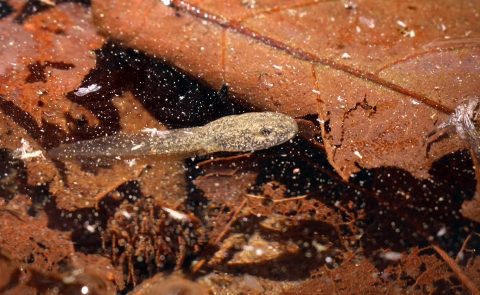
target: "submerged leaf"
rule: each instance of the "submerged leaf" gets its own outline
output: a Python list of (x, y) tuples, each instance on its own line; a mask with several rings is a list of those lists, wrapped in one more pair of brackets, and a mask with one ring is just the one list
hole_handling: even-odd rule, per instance
[(262, 110), (279, 111), (295, 117), (319, 114), (328, 159), (345, 180), (362, 168), (366, 169), (384, 166), (396, 166), (407, 170), (417, 177), (425, 178), (432, 163), (444, 155), (462, 147), (458, 142), (450, 141), (432, 145), (428, 155), (423, 143), (426, 135), (435, 129), (435, 124), (445, 118), (466, 95), (480, 95), (478, 76), (480, 65), (478, 13), (480, 6), (479, 0), (466, 3), (450, 0), (440, 2), (381, 2), (369, 0), (360, 0), (348, 5), (343, 1), (261, 1), (169, 1), (165, 3), (153, 0), (143, 1), (92, 1), (92, 7), (96, 22), (102, 33), (157, 56), (161, 56), (174, 65), (218, 89), (228, 84), (232, 96)]

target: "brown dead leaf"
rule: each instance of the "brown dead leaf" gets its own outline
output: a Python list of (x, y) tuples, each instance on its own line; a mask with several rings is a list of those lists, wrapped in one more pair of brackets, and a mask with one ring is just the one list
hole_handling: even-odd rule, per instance
[[(249, 189), (244, 202), (245, 206), (239, 214), (231, 214), (240, 207), (238, 202), (233, 208), (226, 208), (223, 202), (207, 212), (214, 227), (208, 234), (217, 246), (216, 232), (226, 233), (209, 265), (218, 266), (224, 271), (230, 260), (243, 250), (248, 257), (235, 264), (236, 268), (228, 271), (266, 278), (272, 277), (290, 279), (297, 274), (300, 278), (306, 275), (304, 271), (314, 273), (323, 269), (338, 269), (337, 265), (348, 269), (351, 262), (357, 265), (363, 261), (370, 261), (370, 274), (380, 273), (388, 267), (395, 268), (396, 262), (377, 256), (386, 249), (403, 256), (409, 265), (410, 276), (423, 278), (417, 282), (424, 289), (433, 289), (438, 282), (450, 281), (460, 285), (476, 281), (474, 266), (465, 268), (463, 264), (475, 258), (471, 250), (477, 242), (467, 242), (464, 250), (460, 249), (462, 239), (459, 230), (470, 232), (468, 224), (472, 222), (461, 217), (461, 202), (464, 197), (473, 195), (475, 180), (470, 161), (462, 161), (467, 153), (458, 153), (435, 163), (430, 171), (432, 175), (431, 180), (417, 180), (405, 171), (391, 167), (364, 171), (347, 183), (329, 169), (326, 159), (315, 153), (316, 145), (308, 145), (303, 141), (294, 146), (286, 146), (270, 149), (269, 154), (257, 153), (253, 155), (257, 167), (261, 167), (256, 184)], [(423, 245), (439, 245), (448, 252), (464, 255), (454, 273), (448, 268), (452, 265), (433, 255), (434, 264), (415, 264), (416, 256), (408, 256), (412, 245)], [(262, 243), (256, 243), (251, 249), (249, 240), (258, 230), (269, 243), (279, 242), (286, 247), (291, 240), (304, 247), (296, 252), (284, 252), (270, 264), (267, 255), (250, 260), (250, 251), (262, 251)], [(411, 286), (408, 280), (397, 280), (398, 276), (388, 269), (385, 273), (386, 279), (380, 285), (377, 276), (364, 285), (372, 291), (377, 285), (380, 290), (391, 287), (403, 291)], [(248, 170), (248, 162), (232, 163), (226, 159), (216, 159), (201, 168), (208, 168), (213, 182), (215, 170)], [(338, 287), (353, 288), (359, 281), (355, 275), (341, 276), (335, 278)], [(283, 275), (277, 272), (281, 264), (283, 268), (295, 267), (295, 272), (288, 271)], [(460, 283), (453, 276), (460, 276), (464, 272), (470, 275)], [(329, 277), (323, 276), (316, 284), (328, 283)], [(266, 178), (280, 181), (265, 184)], [(464, 225), (455, 229), (456, 219)], [(311, 294), (307, 289), (296, 294)], [(448, 256), (436, 246), (434, 250)], [(460, 235), (456, 238), (452, 238), (453, 231)], [(395, 272), (400, 272), (403, 268), (396, 268)], [(268, 274), (261, 272), (265, 269), (269, 270)], [(334, 286), (320, 286), (327, 289)]]
[[(71, 240), (71, 233), (67, 231), (61, 231), (48, 228), (49, 216), (43, 211), (34, 216), (30, 216), (29, 209), (33, 204), (31, 198), (25, 195), (18, 194), (0, 212), (0, 218), (2, 222), (0, 229), (0, 259), (2, 266), (0, 270), (1, 277), (0, 288), (2, 294), (39, 294), (39, 290), (43, 290), (42, 294), (51, 294), (46, 291), (56, 288), (63, 294), (76, 294), (84, 286), (89, 286), (91, 294), (114, 294), (115, 287), (108, 276), (119, 278), (119, 272), (115, 271), (109, 261), (96, 255), (84, 255), (80, 253), (75, 254), (74, 244)], [(95, 269), (91, 262), (95, 259)], [(118, 279), (119, 287), (123, 283)], [(99, 269), (104, 270), (100, 274)]]
[[(203, 191), (206, 198), (219, 204), (236, 207), (240, 205), (245, 198), (245, 194), (255, 183), (258, 174), (249, 170), (248, 163), (252, 160), (242, 156), (241, 156), (203, 162), (198, 166), (203, 169), (205, 175), (198, 177), (195, 182), (195, 185)], [(220, 166), (217, 162), (221, 162)]]
[(87, 8), (73, 3), (66, 3), (30, 16), (21, 23), (13, 22), (15, 14), (2, 21), (0, 27), (3, 37), (1, 41), (2, 45), (0, 73), (0, 95), (7, 101), (13, 102), (19, 109), (29, 113), (37, 125), (41, 128), (48, 124), (54, 124), (68, 131), (66, 114), (72, 112), (71, 117), (83, 116), (92, 118), (90, 113), (84, 109), (73, 106), (71, 101), (66, 99), (66, 94), (73, 91), (81, 84), (84, 77), (95, 65), (95, 57), (93, 50), (101, 47), (104, 42), (103, 38), (97, 35), (91, 21), (91, 16)]
[(74, 251), (73, 244), (70, 239), (70, 233), (53, 230), (47, 228), (48, 218), (47, 214), (39, 214), (34, 218), (30, 216), (27, 212), (28, 205), (32, 204), (30, 199), (24, 195), (18, 195), (4, 208), (8, 210), (0, 211), (3, 223), (0, 236), (2, 237), (1, 248), (6, 251), (12, 254), (17, 261), (28, 262), (39, 269), (49, 269), (57, 271), (60, 270), (58, 264), (69, 256)]
[[(72, 163), (56, 168), (43, 150), (63, 142), (158, 126), (158, 119), (172, 128), (199, 125), (240, 110), (238, 106), (197, 84), (139, 52), (110, 42), (95, 52), (97, 66), (92, 72), (91, 60), (85, 63), (87, 76), (69, 81), (73, 70), (53, 57), (35, 59), (39, 52), (21, 44), (52, 46), (73, 46), (62, 30), (72, 22), (76, 29), (91, 28), (91, 23), (69, 20), (72, 12), (85, 11), (72, 4), (43, 7), (34, 13), (39, 1), (11, 1), (17, 10), (14, 24), (11, 16), (1, 20), (0, 28), (5, 31), (26, 30), (21, 35), (5, 34), (14, 45), (0, 61), (9, 87), (15, 91), (2, 93), (0, 120), (0, 220), (11, 225), (2, 237), (12, 240), (9, 249), (21, 248), (25, 258), (30, 251), (21, 245), (36, 247), (48, 262), (72, 260), (74, 268), (82, 268), (121, 290), (129, 274), (140, 281), (160, 270), (169, 272), (176, 266), (192, 267), (220, 293), (229, 290), (262, 293), (310, 294), (319, 291), (358, 291), (360, 283), (366, 292), (393, 293), (431, 293), (451, 285), (454, 292), (476, 292), (478, 284), (478, 229), (472, 220), (476, 220), (474, 200), (460, 204), (474, 196), (475, 170), (467, 152), (458, 152), (438, 159), (428, 171), (424, 138), (458, 102), (474, 90), (475, 73), (478, 35), (469, 4), (447, 1), (455, 22), (439, 3), (392, 2), (388, 5), (371, 1), (276, 2), (230, 1), (230, 10), (223, 10), (223, 2), (201, 2), (202, 8), (210, 10), (205, 17), (201, 9), (185, 13), (184, 3), (173, 1), (177, 8), (159, 6), (171, 16), (165, 18), (154, 9), (148, 9), (141, 17), (131, 17), (136, 4), (126, 4), (123, 12), (134, 26), (136, 20), (144, 21), (132, 43), (168, 38), (174, 41), (169, 49), (156, 44), (150, 45), (177, 59), (178, 67), (196, 69), (194, 75), (216, 86), (228, 82), (231, 94), (260, 109), (278, 110), (300, 117), (301, 133), (311, 141), (298, 138), (284, 145), (234, 158), (198, 163), (199, 158), (173, 164), (137, 161), (138, 167), (117, 165), (90, 168)], [(165, 266), (145, 263), (155, 249), (156, 258), (169, 253), (168, 249), (150, 248), (159, 236), (149, 224), (151, 216), (169, 221), (156, 229), (167, 233), (178, 261)], [(430, 144), (427, 162), (462, 145), (443, 137)], [(76, 248), (64, 260), (65, 251), (56, 251), (53, 243), (37, 239), (37, 224), (55, 243), (59, 238)], [(64, 78), (67, 86), (56, 104), (47, 97), (37, 104), (38, 85), (46, 85), (56, 96)], [(408, 166), (409, 171), (431, 175), (428, 180), (415, 179), (407, 171), (393, 167), (363, 169), (346, 183), (345, 177), (357, 168), (384, 165)], [(114, 215), (124, 218), (132, 231), (138, 231), (128, 244), (123, 244), (124, 229), (109, 222)], [(193, 241), (190, 222), (199, 220), (205, 228), (206, 241)], [(116, 229), (117, 249), (101, 244), (101, 233)], [(20, 75), (24, 85), (9, 70), (16, 55), (25, 55)], [(71, 92), (81, 86), (99, 85), (101, 90), (80, 97)], [(108, 265), (110, 257), (130, 263), (128, 273)], [(24, 159), (11, 156), (22, 147), (22, 138), (31, 146)], [(177, 239), (180, 228), (194, 247), (191, 251)], [(378, 256), (390, 251), (403, 258), (392, 262)], [(136, 210), (147, 195), (152, 197), (149, 209)], [(100, 208), (77, 209), (93, 198)], [(468, 39), (444, 39), (447, 35), (455, 38), (470, 26)], [(47, 219), (29, 226), (17, 225), (23, 220)], [(37, 278), (59, 278), (48, 269)], [(111, 26), (128, 37), (132, 33), (123, 26)], [(428, 247), (442, 254), (442, 260), (430, 250), (420, 253), (414, 250)], [(163, 186), (168, 178), (178, 180), (178, 186)], [(92, 29), (82, 37), (99, 38)], [(164, 21), (162, 27), (148, 28), (158, 20)], [(41, 151), (47, 159), (29, 157)], [(113, 8), (102, 16), (107, 19), (116, 12)], [(0, 287), (16, 282), (0, 279)], [(68, 56), (86, 57), (79, 52), (69, 52)], [(11, 226), (24, 230), (16, 237)], [(207, 193), (201, 194), (193, 184), (199, 184)], [(57, 116), (47, 119), (50, 107)], [(43, 284), (30, 289), (41, 293)], [(117, 210), (122, 202), (129, 212)], [(63, 204), (60, 195), (73, 199)], [(26, 97), (15, 101), (15, 92)], [(426, 42), (434, 35), (441, 41)], [(412, 145), (400, 156), (407, 142)], [(443, 257), (456, 255), (456, 262)], [(430, 19), (416, 18), (429, 13)], [(318, 22), (325, 30), (315, 28)], [(203, 168), (204, 176), (197, 178)]]
[[(320, 269), (314, 274), (312, 278), (292, 288), (289, 288), (284, 294), (317, 294), (322, 293), (369, 294), (403, 294), (407, 292), (410, 294), (423, 294), (438, 291), (445, 293), (454, 285), (453, 275), (438, 257), (429, 253), (421, 253), (426, 251), (414, 247), (409, 255), (404, 255), (394, 264), (392, 264), (378, 273), (373, 262), (364, 260), (359, 263), (344, 263), (340, 267), (333, 269)], [(348, 282), (359, 282), (363, 282), (360, 284), (356, 283), (352, 284)], [(421, 273), (422, 268), (429, 270)]]
[(295, 117), (318, 113), (321, 123), (326, 150), (330, 162), (345, 180), (362, 168), (395, 166), (405, 169), (417, 177), (426, 178), (431, 164), (441, 156), (463, 147), (457, 140), (449, 140), (433, 144), (428, 156), (424, 144), (425, 137), (467, 95), (480, 95), (478, 76), (480, 64), (479, 56), (480, 32), (479, 21), (480, 1), (460, 2), (454, 0), (409, 2), (381, 2), (370, 0), (359, 0), (349, 4), (344, 1), (270, 1), (258, 3), (254, 1), (168, 1), (168, 6), (154, 0), (140, 1), (111, 0), (107, 1), (91, 1), (96, 24), (102, 33), (156, 56), (161, 56), (177, 67), (204, 81), (215, 89), (227, 84), (233, 96), (259, 109), (283, 112)]
[(159, 274), (147, 280), (146, 280), (140, 285), (136, 289), (129, 293), (131, 295), (159, 295), (178, 294), (201, 295), (205, 295), (212, 294), (203, 284), (197, 283), (186, 279), (178, 275), (174, 275), (167, 277), (163, 274)]

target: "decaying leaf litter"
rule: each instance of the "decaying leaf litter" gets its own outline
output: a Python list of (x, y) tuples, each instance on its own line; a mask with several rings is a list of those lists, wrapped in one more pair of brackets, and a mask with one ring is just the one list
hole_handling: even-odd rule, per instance
[[(26, 218), (48, 220), (49, 229), (70, 233), (77, 254), (90, 253), (91, 258), (109, 257), (109, 245), (116, 245), (124, 263), (104, 262), (106, 278), (87, 271), (86, 279), (108, 282), (106, 291), (125, 282), (131, 284), (135, 275), (136, 284), (157, 272), (179, 267), (185, 274), (195, 271), (201, 282), (221, 295), (220, 286), (229, 286), (234, 294), (238, 290), (261, 293), (266, 290), (303, 293), (319, 292), (331, 289), (359, 291), (356, 279), (344, 279), (354, 265), (371, 265), (373, 281), (364, 292), (383, 292), (392, 290), (411, 290), (420, 293), (449, 288), (466, 288), (479, 271), (472, 250), (479, 246), (474, 225), (460, 215), (461, 202), (472, 197), (475, 191), (475, 175), (467, 152), (437, 158), (464, 145), (452, 133), (432, 142), (424, 172), (403, 166), (401, 156), (392, 157), (382, 146), (392, 146), (384, 138), (389, 135), (397, 146), (409, 141), (400, 136), (403, 125), (388, 125), (383, 114), (390, 111), (387, 122), (402, 122), (394, 115), (417, 118), (404, 126), (423, 126), (423, 118), (430, 117), (430, 125), (414, 134), (421, 143), (462, 101), (459, 99), (476, 95), (475, 73), (478, 28), (472, 27), (475, 8), (455, 6), (442, 18), (438, 31), (420, 24), (414, 15), (433, 11), (441, 15), (442, 6), (431, 7), (429, 3), (393, 5), (383, 12), (369, 8), (372, 3), (357, 1), (354, 6), (341, 2), (304, 3), (256, 6), (255, 2), (220, 13), (212, 4), (186, 12), (159, 3), (130, 3), (109, 13), (126, 13), (131, 19), (139, 5), (153, 5), (143, 12), (153, 17), (157, 11), (152, 7), (167, 12), (163, 33), (183, 38), (174, 48), (156, 46), (167, 57), (176, 54), (169, 62), (218, 90), (228, 83), (228, 93), (245, 106), (254, 106), (256, 110), (276, 110), (298, 117), (311, 127), (317, 125), (324, 133), (309, 143), (299, 138), (292, 144), (249, 155), (203, 162), (201, 158), (187, 164), (188, 179), (176, 175), (168, 190), (156, 183), (171, 173), (156, 168), (163, 163), (148, 161), (132, 167), (99, 166), (94, 163), (52, 163), (38, 158), (13, 159), (12, 154), (26, 140), (34, 153), (58, 145), (58, 142), (73, 141), (111, 134), (117, 130), (137, 130), (145, 127), (161, 128), (153, 117), (173, 128), (200, 125), (221, 116), (243, 111), (222, 96), (180, 80), (178, 72), (168, 72), (161, 80), (173, 81), (171, 86), (158, 82), (159, 63), (132, 50), (126, 50), (113, 43), (91, 42), (93, 30), (84, 30), (89, 21), (80, 20), (79, 25), (66, 21), (86, 8), (68, 3), (23, 16), (19, 25), (12, 26), (14, 13), (1, 21), (7, 29), (35, 31), (40, 49), (63, 43), (55, 38), (83, 32), (86, 50), (56, 55), (72, 47), (56, 47), (42, 56), (15, 64), (16, 76), (7, 68), (2, 90), (2, 112), (7, 114), (2, 123), (2, 156), (8, 167), (1, 185), (11, 191), (20, 186), (28, 203), (18, 193), (8, 194), (3, 204), (3, 216), (14, 222), (7, 230), (18, 230)], [(181, 253), (183, 249), (150, 239), (135, 241), (111, 233), (122, 233), (122, 226), (114, 216), (124, 199), (138, 208), (149, 196), (154, 198), (156, 209), (142, 209), (125, 231), (135, 229), (135, 221), (150, 235), (166, 241), (167, 235), (150, 233), (161, 228), (155, 225), (171, 222), (163, 208), (202, 220), (211, 242), (197, 242), (198, 248)], [(334, 19), (320, 18), (326, 26), (348, 27), (339, 40), (329, 40), (298, 20), (328, 12)], [(377, 137), (382, 139), (372, 153), (385, 152), (384, 158), (369, 166), (356, 158), (369, 154), (353, 144), (365, 139), (365, 145)], [(431, 249), (440, 248), (454, 255), (468, 280), (460, 281)], [(290, 25), (293, 45), (267, 30), (275, 30), (272, 21)], [(159, 36), (152, 28), (141, 30), (128, 45), (149, 52), (141, 36)], [(80, 75), (72, 54), (82, 54), (97, 62)], [(168, 253), (173, 248), (173, 258), (162, 261), (145, 259), (144, 249)], [(229, 59), (242, 60), (242, 55), (260, 67), (253, 74), (247, 67), (239, 69)], [(42, 289), (33, 267), (27, 274), (31, 287), (16, 285), (16, 287)], [(98, 13), (99, 3), (92, 3), (96, 19), (105, 32), (105, 25), (100, 22), (112, 16)], [(66, 260), (71, 269), (82, 268), (83, 260)], [(187, 35), (165, 29), (174, 21)], [(208, 62), (202, 66), (195, 58), (183, 56), (189, 51)], [(191, 180), (206, 192), (180, 193), (193, 188)], [(218, 24), (210, 17), (222, 15), (231, 21)], [(444, 64), (424, 74), (427, 65), (438, 64), (439, 56)], [(32, 240), (43, 250), (44, 245), (32, 230)], [(348, 49), (370, 47), (363, 55)], [(419, 254), (421, 267), (409, 267)], [(211, 42), (206, 37), (221, 35), (221, 42)], [(40, 253), (30, 244), (23, 253)], [(82, 96), (76, 95), (81, 89), (97, 90)], [(324, 38), (309, 48), (306, 40)], [(239, 50), (239, 44), (253, 46), (254, 50)], [(413, 111), (407, 101), (426, 109)], [(128, 27), (110, 26), (132, 35)], [(65, 263), (65, 259), (52, 259), (50, 265)], [(19, 245), (12, 243), (6, 251), (13, 253)], [(24, 3), (9, 3), (20, 12)], [(340, 105), (338, 97), (355, 99)], [(100, 232), (107, 233), (102, 251)], [(72, 86), (61, 91), (68, 76)], [(407, 168), (418, 180), (403, 170), (385, 165)], [(440, 84), (437, 93), (426, 86)], [(311, 33), (304, 40), (297, 30)], [(218, 57), (213, 64), (204, 54)], [(182, 171), (182, 161), (171, 171)], [(232, 73), (240, 73), (245, 79), (233, 78)], [(31, 47), (16, 47), (12, 54)], [(153, 21), (129, 25), (159, 24)], [(52, 216), (60, 216), (61, 222), (53, 222)], [(385, 22), (395, 16), (392, 27)], [(205, 45), (211, 44), (220, 50), (211, 50)], [(19, 254), (14, 260), (28, 261)], [(444, 39), (446, 31), (454, 40)], [(377, 34), (378, 29), (392, 39)], [(177, 259), (187, 259), (180, 267)], [(274, 271), (257, 273), (260, 268)], [(200, 32), (204, 38), (192, 38)], [(185, 112), (171, 112), (179, 107)], [(15, 236), (11, 231), (1, 236)], [(418, 54), (418, 48), (424, 48), (423, 54)], [(399, 275), (399, 269), (410, 269)], [(292, 280), (305, 281), (295, 285)]]
[[(350, 6), (341, 1), (263, 1), (252, 6), (236, 1), (218, 3), (214, 1), (171, 1), (170, 7), (151, 1), (93, 1), (92, 8), (96, 23), (101, 32), (126, 44), (164, 58), (177, 67), (217, 89), (228, 83), (230, 93), (237, 99), (261, 109), (274, 110), (296, 117), (315, 114), (319, 116), (325, 148), (331, 164), (346, 181), (362, 167), (367, 169), (385, 166), (395, 166), (406, 170), (417, 177), (426, 178), (431, 164), (444, 155), (460, 148), (457, 140), (448, 141), (432, 146), (429, 154), (424, 153), (423, 138), (454, 110), (464, 96), (479, 96), (478, 7), (478, 1), (455, 5), (456, 1), (428, 2), (397, 2), (355, 1), (355, 5)], [(132, 25), (131, 19), (142, 19)]]

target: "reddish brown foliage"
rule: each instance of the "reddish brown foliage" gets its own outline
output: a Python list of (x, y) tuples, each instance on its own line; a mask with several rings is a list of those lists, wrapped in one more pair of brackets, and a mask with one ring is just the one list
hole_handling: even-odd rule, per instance
[[(88, 7), (70, 3), (53, 6), (47, 1), (9, 1), (13, 8), (0, 22), (1, 38), (0, 83), (0, 214), (1, 247), (0, 292), (50, 293), (57, 289), (69, 294), (88, 284), (93, 293), (109, 294), (146, 280), (133, 291), (147, 294), (160, 285), (169, 290), (208, 293), (208, 288), (165, 273), (176, 271), (200, 281), (214, 293), (295, 294), (330, 293), (475, 293), (480, 283), (478, 217), (475, 169), (467, 151), (449, 155), (464, 145), (448, 131), (426, 144), (427, 137), (462, 100), (478, 93), (479, 1), (396, 2), (360, 1), (173, 1), (169, 7), (158, 1), (92, 1), (93, 16), (100, 32), (137, 49), (124, 48), (97, 35)], [(158, 120), (170, 128), (201, 125), (219, 117), (244, 111), (238, 102), (252, 110), (276, 110), (298, 118), (302, 137), (282, 146), (246, 155), (209, 155), (210, 159), (109, 159), (53, 161), (46, 151), (60, 142), (69, 142), (149, 127), (162, 128)], [(151, 57), (161, 58), (218, 90), (217, 94)], [(97, 90), (78, 96), (79, 87)]]

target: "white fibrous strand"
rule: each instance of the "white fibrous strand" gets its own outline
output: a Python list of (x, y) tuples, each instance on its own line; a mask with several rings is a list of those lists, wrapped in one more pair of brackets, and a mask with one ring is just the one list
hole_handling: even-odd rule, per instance
[(24, 160), (25, 159), (40, 157), (45, 158), (42, 151), (40, 150), (35, 151), (31, 146), (28, 141), (22, 138), (21, 141), (22, 146), (21, 147), (14, 150), (13, 154), (13, 158), (20, 159)]

